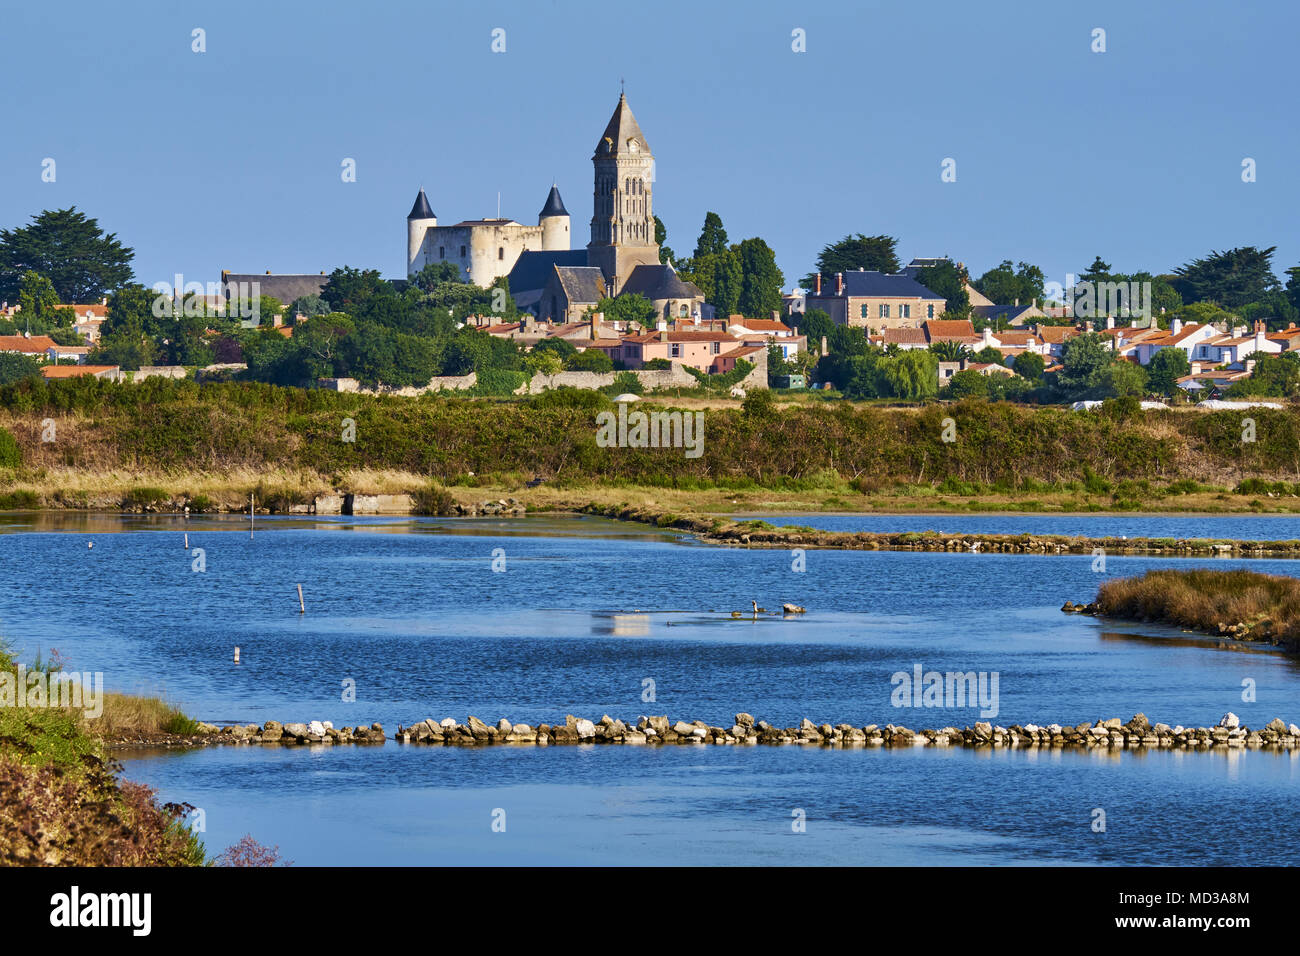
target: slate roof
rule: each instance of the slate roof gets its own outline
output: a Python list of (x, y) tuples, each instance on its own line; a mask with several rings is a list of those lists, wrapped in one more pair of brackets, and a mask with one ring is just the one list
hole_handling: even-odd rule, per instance
[(424, 190), (421, 188), (417, 196), (407, 220), (436, 218), (431, 208)]
[[(858, 270), (842, 273), (844, 282), (844, 295), (854, 297), (873, 297), (939, 299), (944, 299), (907, 275)], [(835, 276), (823, 276), (821, 296), (809, 296), (809, 298), (835, 298)]]
[(636, 141), (640, 152), (649, 154), (650, 149), (630, 108), (627, 104), (625, 95), (621, 94), (615, 110), (595, 150), (596, 156), (616, 156), (626, 151), (628, 142), (632, 140)]
[(570, 305), (578, 303), (596, 303), (605, 297), (606, 290), (603, 273), (599, 267), (589, 266), (567, 266), (557, 265), (553, 267)]
[(1014, 322), (1016, 318), (1031, 310), (1034, 306), (1028, 305), (1017, 306), (1013, 305), (1003, 305), (981, 306), (977, 305), (972, 307), (972, 312), (985, 319), (996, 319)]
[(539, 214), (539, 218), (555, 216), (568, 216), (569, 214), (565, 208), (557, 186), (553, 184), (547, 198), (545, 205)]
[(538, 291), (544, 288), (551, 275), (555, 266), (587, 266), (587, 253), (585, 249), (573, 250), (524, 251), (520, 255), (508, 276), (509, 287), (513, 296), (521, 292)]
[(286, 306), (291, 304), (301, 297), (319, 294), (328, 281), (328, 276), (321, 274), (287, 274), (277, 275), (255, 274), (237, 274), (223, 271), (222, 278), (222, 288), (229, 299), (230, 293), (227, 288), (233, 283), (247, 283), (250, 295), (254, 283), (258, 284), (259, 294), (273, 297)]
[(637, 293), (652, 301), (669, 299), (703, 298), (703, 294), (694, 284), (681, 279), (670, 265), (639, 265), (634, 268), (620, 291), (624, 294)]

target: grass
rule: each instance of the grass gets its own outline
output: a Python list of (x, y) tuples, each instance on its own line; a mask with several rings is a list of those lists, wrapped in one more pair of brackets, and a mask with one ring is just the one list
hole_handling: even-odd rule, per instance
[(1115, 618), (1158, 622), (1210, 633), (1231, 633), (1237, 637), (1282, 645), (1291, 650), (1300, 649), (1300, 579), (1243, 570), (1152, 570), (1139, 577), (1116, 579), (1104, 582), (1099, 589), (1096, 601), (1100, 613)]
[[(4, 706), (0, 708), (0, 865), (119, 866), (200, 866), (206, 864), (205, 848), (185, 823), (186, 806), (158, 805), (150, 788), (119, 778), (120, 766), (106, 756), (102, 742), (87, 731), (85, 717), (74, 711), (44, 707)], [(160, 702), (112, 694), (105, 702), (104, 718), (127, 724), (154, 726), (159, 720), (176, 721), (176, 712)], [(13, 658), (0, 648), (0, 669), (16, 674)], [(49, 673), (59, 668), (38, 661), (32, 669)]]

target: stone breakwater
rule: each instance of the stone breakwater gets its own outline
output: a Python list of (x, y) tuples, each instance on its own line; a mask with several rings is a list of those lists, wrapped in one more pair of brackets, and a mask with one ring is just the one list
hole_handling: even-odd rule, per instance
[(198, 730), (206, 743), (247, 743), (292, 745), (315, 744), (381, 744), (387, 739), (382, 725), (376, 722), (367, 727), (344, 727), (336, 730), (330, 721), (312, 721), (305, 723), (282, 723), (271, 720), (260, 726), (255, 724), (220, 727), (200, 722)]
[(1189, 727), (1152, 723), (1141, 712), (1125, 723), (1116, 717), (1068, 726), (1059, 724), (998, 726), (980, 721), (973, 726), (915, 730), (895, 725), (816, 724), (805, 717), (797, 727), (777, 727), (740, 712), (729, 729), (697, 721), (672, 721), (666, 716), (641, 716), (633, 724), (604, 715), (598, 722), (568, 715), (563, 724), (513, 724), (504, 718), (492, 726), (471, 715), (464, 724), (450, 717), (440, 721), (428, 719), (408, 727), (399, 727), (394, 739), (402, 743), (451, 746), (602, 744), (649, 745), (748, 745), (879, 746), (890, 747), (921, 746), (1138, 749), (1178, 748), (1187, 749), (1235, 748), (1300, 750), (1300, 727), (1275, 718), (1257, 731), (1241, 725), (1239, 717), (1229, 712), (1214, 727)]
[(1062, 555), (1067, 554), (1093, 555), (1099, 549), (1108, 555), (1129, 554), (1180, 556), (1290, 557), (1300, 559), (1300, 540), (1274, 541), (1108, 537), (1094, 538), (1059, 535), (947, 534), (933, 531), (917, 532), (838, 532), (807, 528), (763, 526), (763, 522), (736, 522), (729, 519), (682, 515), (594, 504), (578, 509), (582, 513), (693, 533), (706, 543), (728, 546), (789, 549), (794, 548)]

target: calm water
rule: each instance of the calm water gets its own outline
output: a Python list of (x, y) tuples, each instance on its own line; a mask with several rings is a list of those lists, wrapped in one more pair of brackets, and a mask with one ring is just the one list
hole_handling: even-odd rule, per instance
[[(204, 550), (206, 572), (195, 573), (179, 519), (15, 518), (0, 519), (0, 629), (23, 659), (56, 647), (74, 669), (102, 670), (111, 688), (164, 693), (194, 716), (214, 722), (328, 719), (339, 725), (381, 720), (388, 729), (426, 717), (526, 721), (664, 713), (726, 725), (739, 709), (784, 725), (800, 720), (938, 726), (980, 720), (976, 709), (891, 707), (892, 673), (922, 668), (999, 673), (998, 724), (1088, 720), (1143, 711), (1154, 721), (1207, 724), (1231, 709), (1255, 727), (1275, 716), (1300, 722), (1300, 673), (1295, 660), (1274, 652), (1227, 650), (1169, 629), (1115, 626), (1059, 613), (1061, 602), (1091, 598), (1101, 577), (1204, 562), (1110, 557), (1105, 576), (1092, 572), (1092, 557), (808, 551), (805, 573), (792, 572), (790, 552), (708, 548), (678, 536), (595, 519), (259, 519), (251, 540), (246, 519), (190, 520), (189, 545)], [(453, 749), (402, 747), (391, 742), (380, 748), (216, 749), (129, 759), (128, 774), (205, 810), (208, 846), (219, 850), (249, 831), (298, 863), (1172, 863), (1295, 863), (1298, 853), (1275, 835), (1300, 822), (1294, 797), (1300, 758), (1267, 754), (1145, 754), (615, 747)], [(1284, 519), (1175, 519), (1069, 518), (1082, 534), (1114, 534), (1114, 523), (1208, 522), (1210, 531), (1120, 531), (1130, 534), (1284, 537)], [(731, 619), (753, 599), (769, 609), (791, 600), (810, 609), (801, 619)], [(944, 517), (943, 530), (988, 530), (989, 516)], [(1294, 561), (1212, 562), (1295, 574)], [(1036, 517), (999, 517), (1006, 531), (1042, 530)], [(854, 519), (896, 529), (927, 518)], [(1093, 809), (1107, 811), (1107, 833), (1091, 832)], [(1245, 680), (1254, 682), (1258, 704), (1240, 701)], [(355, 681), (357, 703), (340, 700), (344, 681)], [(806, 833), (791, 832), (795, 810), (807, 815)], [(492, 832), (493, 812), (504, 811), (506, 833)], [(298, 614), (297, 583), (303, 584), (308, 613)], [(641, 701), (652, 680), (656, 702)]]

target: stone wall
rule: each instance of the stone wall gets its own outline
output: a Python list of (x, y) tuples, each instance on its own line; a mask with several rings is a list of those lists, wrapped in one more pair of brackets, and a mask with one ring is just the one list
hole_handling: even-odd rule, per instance
[(158, 377), (172, 379), (185, 379), (187, 372), (183, 366), (149, 366), (143, 367), (131, 374), (131, 381), (139, 382), (149, 378)]

